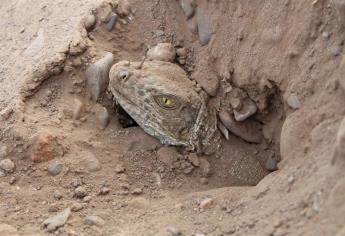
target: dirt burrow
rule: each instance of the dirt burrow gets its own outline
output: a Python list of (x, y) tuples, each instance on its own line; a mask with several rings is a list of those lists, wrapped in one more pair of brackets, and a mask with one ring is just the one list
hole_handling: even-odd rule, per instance
[[(79, 37), (68, 44), (67, 51), (58, 54), (28, 75), (21, 89), (22, 99), (15, 109), (9, 108), (2, 110), (0, 159), (4, 160), (0, 191), (2, 221), (7, 225), (0, 225), (0, 232), (16, 231), (24, 235), (50, 234), (73, 235), (179, 235), (203, 235), (322, 235), (334, 234), (341, 229), (343, 212), (340, 199), (344, 192), (341, 153), (342, 134), (339, 130), (337, 155), (333, 155), (338, 126), (344, 115), (343, 93), (338, 71), (343, 45), (343, 35), (337, 14), (340, 8), (328, 1), (301, 2), (287, 1), (278, 5), (272, 2), (168, 1), (141, 2), (143, 1), (104, 2), (84, 17), (79, 26)], [(85, 72), (88, 66), (109, 52), (114, 54), (116, 60), (141, 60), (147, 49), (161, 42), (170, 42), (177, 49), (185, 48), (188, 54), (175, 60), (210, 96), (210, 106), (215, 106), (217, 110), (232, 113), (234, 101), (253, 101), (259, 110), (251, 119), (260, 123), (263, 138), (260, 144), (251, 144), (238, 137), (252, 136), (255, 129), (239, 135), (231, 135), (229, 140), (222, 139), (222, 148), (213, 156), (198, 156), (173, 147), (164, 147), (137, 127), (123, 129), (120, 124), (110, 95), (105, 92), (96, 102), (89, 99)], [(56, 226), (43, 222), (49, 217), (62, 214), (63, 209), (71, 209), (67, 222)], [(278, 171), (267, 176), (269, 167), (275, 169), (282, 158)], [(112, 30), (109, 23), (116, 13), (118, 18)], [(256, 187), (233, 187), (255, 185), (264, 178)]]

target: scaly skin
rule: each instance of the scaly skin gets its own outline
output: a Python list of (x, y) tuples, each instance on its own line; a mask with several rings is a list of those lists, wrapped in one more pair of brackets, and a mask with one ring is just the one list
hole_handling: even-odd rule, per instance
[(168, 145), (183, 146), (192, 151), (210, 153), (210, 147), (215, 145), (211, 145), (219, 135), (217, 131), (216, 116), (215, 111), (209, 111), (206, 105), (206, 101), (207, 97), (204, 91), (196, 91), (195, 83), (189, 80), (185, 71), (175, 64), (167, 62), (157, 61), (147, 61), (142, 65), (138, 62), (121, 61), (112, 66), (110, 73), (110, 80), (109, 87), (116, 100), (131, 117), (149, 134), (159, 139), (161, 143)]

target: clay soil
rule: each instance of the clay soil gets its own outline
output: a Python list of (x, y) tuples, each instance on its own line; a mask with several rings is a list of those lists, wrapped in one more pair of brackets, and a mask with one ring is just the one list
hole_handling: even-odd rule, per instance
[[(137, 0), (121, 1), (79, 0), (36, 1), (20, 0), (4, 1), (0, 2), (1, 19), (0, 24), (0, 161), (11, 160), (16, 167), (0, 171), (0, 235), (149, 235), (265, 235), (269, 236), (298, 235), (345, 235), (345, 166), (341, 142), (343, 131), (339, 127), (345, 113), (345, 94), (341, 74), (345, 31), (333, 0), (286, 0), (282, 1), (266, 0), (196, 0), (193, 5), (194, 17), (184, 12), (180, 4), (194, 1), (158, 0), (143, 1)], [(115, 60), (141, 61), (147, 49), (161, 42), (169, 42), (176, 48), (186, 48), (188, 53), (184, 61), (175, 60), (183, 69), (210, 94), (210, 105), (219, 110), (230, 109), (231, 90), (243, 90), (258, 106), (258, 113), (252, 118), (261, 123), (262, 141), (257, 144), (249, 143), (232, 133), (227, 141), (223, 136), (216, 154), (209, 155), (196, 155), (175, 147), (165, 147), (138, 127), (123, 128), (119, 122), (112, 95), (106, 91), (96, 102), (89, 99), (85, 73), (88, 66), (109, 52), (114, 54)], [(45, 220), (60, 213), (66, 209), (71, 210), (67, 221), (52, 230), (44, 224)], [(108, 30), (109, 15), (117, 13), (119, 17), (114, 29)], [(275, 172), (268, 165), (268, 160), (279, 162)], [(109, 119), (109, 124), (104, 124), (104, 115)]]

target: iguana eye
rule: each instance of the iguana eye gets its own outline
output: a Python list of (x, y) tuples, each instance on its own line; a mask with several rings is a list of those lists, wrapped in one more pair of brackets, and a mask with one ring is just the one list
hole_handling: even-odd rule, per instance
[(117, 75), (118, 79), (126, 81), (129, 76), (129, 72), (125, 70), (120, 71)]
[(171, 95), (156, 95), (158, 96), (154, 96), (154, 99), (158, 105), (164, 108), (169, 109), (177, 109), (179, 107), (179, 103), (177, 98)]

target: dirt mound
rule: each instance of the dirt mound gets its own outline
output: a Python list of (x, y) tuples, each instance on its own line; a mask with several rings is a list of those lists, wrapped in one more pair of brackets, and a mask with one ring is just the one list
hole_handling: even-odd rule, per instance
[[(2, 38), (4, 51), (1, 56), (0, 125), (0, 235), (11, 235), (199, 235), (343, 235), (345, 209), (341, 199), (345, 192), (344, 177), (344, 125), (340, 125), (344, 117), (344, 27), (343, 17), (345, 2), (340, 0), (292, 1), (208, 1), (204, 0), (110, 1), (103, 2), (91, 1), (41, 1), (38, 6), (24, 0), (3, 4), (0, 9), (4, 16)], [(148, 50), (160, 43), (170, 43), (177, 54), (168, 54), (209, 96), (209, 106), (216, 109), (224, 132), (217, 152), (211, 155), (198, 155), (179, 148), (164, 146), (137, 127), (123, 128), (123, 120), (129, 119), (115, 110), (112, 94), (106, 90), (107, 73), (97, 74), (103, 78), (93, 83), (88, 82), (90, 66), (112, 52), (111, 61), (141, 61)]]

